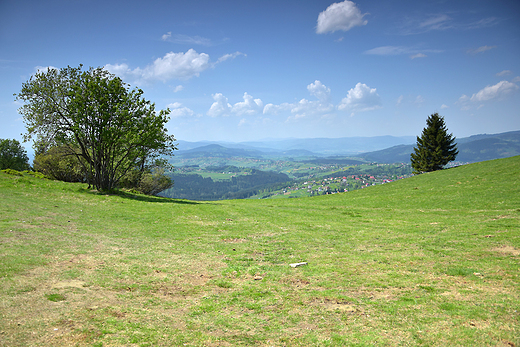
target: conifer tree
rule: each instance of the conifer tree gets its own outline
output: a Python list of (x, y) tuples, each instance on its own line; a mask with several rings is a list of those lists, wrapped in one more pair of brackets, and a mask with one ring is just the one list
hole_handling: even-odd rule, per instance
[(417, 137), (417, 145), (411, 155), (411, 165), (415, 174), (434, 171), (442, 169), (448, 162), (455, 160), (458, 153), (457, 146), (453, 134), (448, 134), (444, 120), (445, 119), (436, 112), (427, 118), (427, 126), (423, 129), (421, 137)]

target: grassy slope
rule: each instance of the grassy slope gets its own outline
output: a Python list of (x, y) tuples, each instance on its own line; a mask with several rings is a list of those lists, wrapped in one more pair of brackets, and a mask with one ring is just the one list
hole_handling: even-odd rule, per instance
[[(280, 200), (237, 200), (200, 203), (145, 197), (99, 195), (85, 190), (85, 186), (0, 174), (0, 336), (0, 346), (126, 345), (191, 346), (272, 345), (276, 346), (369, 345), (519, 345), (520, 175), (520, 156), (455, 168), (348, 193), (312, 198)], [(288, 263), (307, 261), (308, 265), (292, 269)]]

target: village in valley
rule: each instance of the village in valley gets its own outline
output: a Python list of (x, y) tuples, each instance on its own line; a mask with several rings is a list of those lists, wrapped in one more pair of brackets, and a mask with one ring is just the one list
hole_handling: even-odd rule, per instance
[(354, 175), (329, 177), (318, 179), (309, 180), (302, 182), (294, 182), (296, 183), (278, 192), (264, 194), (257, 198), (294, 197), (298, 197), (311, 196), (341, 193), (387, 183), (411, 176), (411, 174), (395, 175), (390, 176), (386, 175), (379, 175), (362, 174), (358, 175)]
[(283, 160), (240, 158), (206, 158), (179, 159), (171, 176), (175, 186), (160, 194), (169, 197), (184, 198), (197, 200), (201, 198), (217, 200), (224, 198), (270, 199), (287, 198), (293, 198), (342, 193), (390, 182), (412, 176), (411, 164), (405, 163), (386, 164), (365, 162), (348, 158), (334, 158), (307, 160), (292, 160), (287, 157)]

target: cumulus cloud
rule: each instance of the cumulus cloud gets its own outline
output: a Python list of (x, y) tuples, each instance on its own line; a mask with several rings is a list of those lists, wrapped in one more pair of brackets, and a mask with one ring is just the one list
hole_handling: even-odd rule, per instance
[(243, 97), (244, 101), (243, 102), (239, 102), (233, 105), (231, 112), (239, 116), (246, 115), (253, 115), (259, 113), (263, 111), (263, 102), (259, 99), (255, 99), (250, 95), (246, 92)]
[(243, 102), (238, 102), (233, 105), (230, 104), (228, 98), (221, 93), (217, 93), (213, 95), (214, 101), (207, 113), (210, 117), (224, 116), (228, 116), (232, 114), (239, 116), (249, 116), (257, 114), (262, 112), (264, 108), (263, 103), (261, 99), (255, 99), (250, 95), (246, 92), (243, 96)]
[(268, 104), (264, 107), (263, 114), (277, 114), (284, 111), (290, 111), (292, 115), (287, 118), (287, 121), (296, 121), (304, 118), (318, 115), (322, 116), (334, 110), (334, 106), (329, 102), (330, 94), (330, 89), (324, 85), (318, 80), (308, 85), (307, 89), (311, 95), (317, 98), (319, 100), (312, 100), (302, 99), (296, 103), (283, 103), (279, 105)]
[(315, 82), (308, 85), (307, 88), (311, 95), (316, 97), (317, 98), (321, 101), (326, 102), (328, 102), (330, 95), (330, 88), (329, 88), (324, 85), (318, 80), (315, 81)]
[(474, 102), (480, 102), (503, 97), (510, 93), (519, 88), (516, 84), (506, 81), (501, 81), (496, 84), (491, 86), (487, 86), (478, 92), (472, 95), (473, 96), (469, 99)]
[(485, 45), (475, 49), (471, 49), (467, 50), (467, 53), (470, 54), (474, 55), (485, 52), (486, 51), (496, 48), (498, 46), (489, 46)]
[(483, 102), (494, 100), (499, 100), (504, 98), (508, 95), (520, 88), (514, 83), (506, 81), (501, 81), (496, 84), (487, 86), (476, 93), (475, 93), (470, 97), (467, 95), (462, 95), (457, 102), (461, 107), (461, 110), (468, 110), (472, 108), (475, 104), (479, 104), (478, 109), (484, 106)]
[(280, 113), (281, 112), (286, 111), (290, 111), (294, 106), (293, 104), (289, 103), (283, 103), (279, 105), (275, 105), (275, 104), (270, 103), (266, 105), (265, 106), (263, 112), (265, 114), (270, 114), (275, 115)]
[(205, 53), (197, 53), (195, 50), (191, 49), (185, 53), (181, 52), (177, 53), (172, 52), (168, 53), (162, 58), (158, 58), (151, 64), (142, 69), (138, 67), (132, 70), (127, 64), (118, 64), (114, 65), (110, 64), (105, 65), (105, 69), (124, 78), (129, 78), (140, 81), (152, 81), (157, 80), (166, 81), (172, 79), (188, 79), (192, 77), (199, 76), (201, 72), (211, 67), (209, 55)]
[(173, 89), (174, 94), (175, 93), (176, 93), (181, 91), (185, 88), (181, 85), (179, 85), (177, 86)]
[(195, 112), (187, 107), (182, 106), (182, 104), (178, 102), (177, 102), (166, 105), (168, 106), (166, 107), (170, 109), (170, 116), (173, 118), (177, 118), (185, 116), (193, 116)]
[(208, 116), (215, 117), (225, 115), (229, 115), (232, 108), (232, 104), (229, 104), (228, 99), (221, 93), (217, 93), (212, 95), (214, 102), (211, 106), (207, 113)]
[(172, 79), (186, 80), (194, 77), (198, 77), (204, 70), (215, 67), (218, 63), (242, 54), (238, 52), (226, 55), (222, 57), (214, 63), (210, 62), (210, 58), (208, 54), (204, 53), (197, 53), (194, 49), (190, 49), (186, 52), (181, 52), (177, 53), (171, 52), (167, 53), (164, 57), (158, 58), (151, 64), (143, 68), (138, 68), (132, 69), (126, 64), (108, 64), (103, 68), (125, 79), (130, 79), (136, 83), (159, 81), (165, 82)]
[(350, 114), (353, 115), (357, 112), (361, 112), (373, 110), (381, 108), (381, 100), (375, 88), (370, 88), (365, 84), (361, 83), (357, 83), (355, 87), (349, 90), (346, 97), (342, 99), (341, 103), (337, 106), (339, 110), (349, 110), (353, 113)]
[(338, 31), (338, 30), (347, 31), (356, 26), (362, 26), (367, 24), (367, 20), (362, 19), (367, 14), (362, 14), (354, 2), (347, 0), (339, 3), (334, 3), (328, 7), (325, 11), (321, 12), (318, 17), (316, 31), (319, 34)]

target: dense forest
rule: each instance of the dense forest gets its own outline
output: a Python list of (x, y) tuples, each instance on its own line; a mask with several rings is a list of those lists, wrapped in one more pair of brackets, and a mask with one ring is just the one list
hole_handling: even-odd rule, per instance
[(261, 190), (272, 188), (281, 189), (286, 181), (289, 186), (291, 180), (286, 174), (269, 171), (263, 171), (254, 169), (250, 169), (249, 174), (233, 176), (228, 180), (214, 180), (210, 177), (205, 177), (195, 174), (178, 174), (174, 173), (170, 175), (174, 182), (174, 186), (160, 193), (159, 195), (166, 197), (196, 200), (244, 199), (256, 194)]

